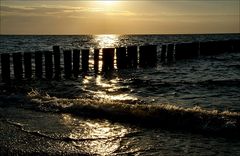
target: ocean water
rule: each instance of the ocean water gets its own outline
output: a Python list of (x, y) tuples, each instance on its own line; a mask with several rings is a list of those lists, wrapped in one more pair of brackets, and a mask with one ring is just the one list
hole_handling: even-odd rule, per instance
[[(90, 57), (90, 72), (86, 75), (82, 75), (75, 79), (54, 81), (31, 79), (33, 80), (14, 81), (9, 85), (0, 82), (0, 152), (4, 154), (12, 154), (17, 153), (21, 155), (30, 154), (61, 154), (65, 155), (79, 153), (89, 155), (197, 155), (240, 155), (240, 74), (240, 52), (231, 53), (226, 51), (222, 54), (211, 56), (202, 56), (198, 58), (178, 61), (170, 63), (163, 63), (158, 60), (157, 67), (117, 70), (107, 74), (93, 74), (93, 58)], [(0, 36), (0, 53), (29, 52), (52, 50), (52, 45), (60, 45), (62, 49), (91, 48), (91, 56), (94, 48), (117, 47), (133, 45), (139, 46), (149, 44), (158, 45), (158, 59), (160, 61), (161, 45), (171, 43), (196, 42), (236, 39), (240, 39), (240, 34), (207, 34), (203, 35), (96, 35), (54, 36), (16, 36), (12, 35)]]

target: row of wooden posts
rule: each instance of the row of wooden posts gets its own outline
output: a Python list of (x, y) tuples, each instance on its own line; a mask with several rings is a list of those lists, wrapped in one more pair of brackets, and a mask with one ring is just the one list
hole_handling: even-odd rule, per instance
[[(61, 59), (61, 50), (59, 46), (53, 46), (53, 51), (36, 51), (35, 53), (28, 52), (20, 53), (11, 53), (13, 54), (5, 53), (1, 54), (1, 64), (2, 74), (1, 72), (3, 82), (9, 82), (11, 78), (11, 63), (10, 58), (12, 54), (12, 60), (14, 77), (17, 81), (23, 79), (23, 72), (24, 74), (24, 78), (28, 79), (32, 78), (33, 74), (33, 69), (32, 57), (34, 53), (35, 63), (35, 77), (40, 79), (43, 78), (43, 68), (45, 65), (45, 79), (60, 79), (62, 74)], [(156, 66), (157, 60), (157, 45), (140, 46), (138, 55), (138, 46), (133, 46), (116, 48), (117, 69), (121, 69), (143, 67), (152, 67)], [(64, 78), (71, 78), (73, 74), (73, 76), (77, 78), (80, 73), (87, 73), (89, 70), (89, 63), (90, 49), (74, 49), (72, 50), (63, 50), (64, 66)], [(115, 48), (102, 48), (102, 72), (112, 71), (114, 68), (114, 64)], [(95, 74), (99, 72), (100, 49), (94, 49), (94, 68)], [(81, 71), (80, 68), (80, 63), (81, 65)]]
[[(53, 51), (38, 51), (34, 53), (27, 52), (21, 53), (12, 53), (12, 57), (13, 71), (15, 79), (19, 80), (23, 79), (23, 70), (24, 72), (24, 78), (29, 79), (33, 77), (33, 69), (32, 57), (35, 53), (35, 77), (40, 79), (43, 78), (43, 68), (45, 65), (45, 79), (60, 79), (62, 74), (61, 59), (61, 50), (59, 46), (53, 46)], [(145, 46), (133, 46), (113, 48), (102, 48), (102, 72), (110, 71), (114, 69), (114, 57), (116, 51), (116, 66), (118, 70), (130, 68), (145, 67), (155, 67), (157, 64), (157, 45), (149, 45)], [(168, 44), (161, 45), (161, 50), (160, 61), (164, 62), (166, 60), (170, 62), (174, 60), (186, 59), (195, 58), (201, 55), (212, 55), (219, 54), (225, 52), (240, 52), (239, 44), (240, 40), (229, 40), (225, 41), (196, 42), (190, 43)], [(63, 50), (64, 66), (64, 76), (65, 78), (78, 77), (81, 72), (84, 73), (88, 72), (89, 68), (89, 61), (90, 49), (74, 49), (72, 50)], [(10, 69), (11, 63), (10, 58), (11, 54), (7, 53), (3, 53), (1, 56), (1, 73), (3, 82), (9, 82), (11, 79), (11, 73)], [(100, 49), (94, 49), (93, 56), (94, 64), (94, 68), (95, 74), (99, 72)], [(80, 68), (80, 63), (81, 65), (81, 71)], [(43, 63), (45, 64), (43, 67)]]

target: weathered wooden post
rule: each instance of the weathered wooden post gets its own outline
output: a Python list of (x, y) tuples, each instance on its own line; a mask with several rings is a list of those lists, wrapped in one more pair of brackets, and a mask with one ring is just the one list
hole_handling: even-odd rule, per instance
[(75, 78), (78, 78), (80, 72), (79, 67), (80, 69), (80, 50), (78, 49), (74, 49), (73, 52), (73, 74)]
[(36, 78), (37, 78), (41, 79), (42, 77), (43, 70), (41, 69), (43, 68), (42, 65), (42, 52), (38, 51), (36, 52), (35, 53), (35, 74)]
[(191, 43), (190, 44), (190, 48), (188, 52), (189, 54), (188, 53), (189, 57), (194, 58), (200, 57), (199, 56), (199, 42), (193, 42)]
[(125, 47), (118, 47), (120, 48), (116, 48), (117, 63), (117, 68), (119, 69), (123, 69), (127, 67), (127, 63), (125, 62), (127, 62), (126, 49)]
[(167, 51), (167, 60), (168, 62), (172, 62), (173, 60), (174, 46), (174, 44), (168, 44)]
[(167, 47), (166, 45), (162, 45), (161, 52), (161, 62), (165, 62), (166, 57), (166, 53)]
[(232, 48), (234, 52), (236, 52), (240, 53), (240, 39), (237, 39), (232, 41), (232, 47), (234, 48)]
[(114, 69), (114, 48), (103, 48), (103, 58), (102, 56), (103, 60), (103, 64), (102, 69), (104, 71), (110, 71)]
[(94, 49), (94, 72), (97, 73), (98, 73), (99, 69), (99, 49)]
[(155, 45), (149, 45), (148, 47), (149, 51), (148, 49), (148, 56), (147, 54), (148, 58), (148, 66), (153, 67), (155, 67), (157, 64), (157, 46)]
[(25, 78), (30, 79), (32, 76), (32, 61), (31, 63), (32, 56), (30, 52), (26, 52), (25, 54), (24, 52), (24, 66)]
[(52, 52), (50, 51), (46, 51), (44, 52), (45, 58), (45, 75), (46, 79), (52, 79), (53, 75), (53, 67)]
[(65, 50), (63, 51), (64, 57), (64, 68), (65, 78), (70, 78), (72, 75), (72, 54), (71, 50)]
[(82, 49), (82, 69), (83, 73), (86, 73), (89, 69), (89, 49)]
[(137, 48), (139, 47), (135, 46), (128, 46), (127, 49), (128, 67), (133, 68), (137, 68), (138, 62), (138, 49)]
[(60, 47), (58, 46), (53, 46), (53, 50), (54, 60), (54, 65), (55, 77), (54, 75), (55, 79), (57, 79), (61, 78), (61, 74), (60, 59)]
[(209, 42), (204, 42), (200, 43), (200, 54), (202, 55), (206, 55), (206, 56), (218, 54), (217, 46), (218, 48), (218, 46), (216, 41), (207, 41)]
[(15, 79), (20, 80), (22, 79), (23, 75), (22, 59), (22, 54), (20, 53), (13, 53), (13, 59), (14, 73)]
[(199, 44), (198, 42), (195, 42), (191, 43), (184, 43), (176, 44), (175, 47), (175, 56), (176, 60), (185, 59), (195, 58), (198, 57), (199, 53)]
[(146, 46), (140, 46), (139, 51), (139, 63), (140, 67), (152, 67), (156, 66), (157, 62), (157, 46), (155, 45), (150, 45)]
[(2, 81), (8, 83), (10, 80), (10, 54), (6, 53), (2, 53), (4, 54), (1, 54), (1, 63), (2, 77)]
[(146, 67), (147, 65), (147, 46), (140, 46), (139, 49), (139, 66), (142, 67)]

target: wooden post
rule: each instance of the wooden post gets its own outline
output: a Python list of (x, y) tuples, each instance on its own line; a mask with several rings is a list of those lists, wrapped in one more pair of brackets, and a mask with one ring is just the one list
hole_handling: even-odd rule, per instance
[(149, 45), (148, 48), (148, 56), (147, 54), (148, 58), (147, 56), (148, 60), (148, 66), (153, 67), (155, 67), (157, 64), (157, 46), (155, 45)]
[(78, 49), (74, 49), (73, 52), (73, 74), (75, 78), (78, 78), (78, 76), (80, 72), (79, 67), (80, 69), (80, 50)]
[(54, 65), (55, 77), (54, 75), (55, 79), (57, 79), (61, 78), (61, 74), (60, 59), (60, 47), (58, 46), (53, 46), (54, 61)]
[(98, 73), (99, 69), (99, 49), (94, 49), (94, 69), (95, 73)]
[(82, 70), (85, 74), (89, 69), (89, 49), (82, 49)]
[(210, 41), (208, 42), (204, 42), (200, 43), (200, 54), (203, 55), (213, 55), (218, 54), (218, 50), (217, 49), (218, 45), (216, 41)]
[(166, 57), (166, 53), (167, 47), (166, 45), (162, 45), (161, 54), (161, 62), (165, 62)]
[(72, 54), (71, 50), (65, 50), (63, 51), (64, 57), (64, 68), (65, 78), (70, 78), (72, 75)]
[(104, 48), (103, 51), (103, 65), (102, 70), (105, 71), (110, 71), (114, 69), (114, 48)]
[(35, 72), (36, 78), (40, 78), (38, 79), (42, 78), (42, 52), (38, 51), (39, 52), (35, 52)]
[(142, 67), (146, 67), (147, 65), (147, 46), (140, 46), (139, 49), (139, 66)]
[(46, 51), (44, 52), (45, 58), (45, 75), (46, 79), (52, 79), (53, 75), (53, 67), (52, 52), (50, 51)]
[(133, 68), (137, 68), (138, 60), (138, 55), (137, 57), (138, 51), (137, 46), (128, 46), (127, 49), (128, 65), (128, 67)]
[(147, 46), (140, 46), (139, 53), (139, 63), (140, 67), (152, 67), (157, 65), (157, 46), (155, 45), (149, 45)]
[(32, 61), (31, 63), (32, 56), (30, 52), (26, 52), (25, 54), (24, 52), (24, 66), (25, 78), (30, 79), (32, 76)]
[(14, 73), (15, 79), (20, 80), (22, 79), (23, 75), (22, 59), (22, 54), (20, 53), (13, 53), (13, 59)]
[(127, 59), (126, 52), (126, 48), (124, 47), (118, 47), (120, 48), (116, 48), (117, 63), (117, 68), (119, 69), (123, 69), (127, 67), (127, 62), (126, 64)]
[(240, 53), (240, 39), (235, 39), (237, 40), (232, 40), (232, 48), (233, 50), (231, 51), (236, 52)]
[(1, 54), (1, 66), (2, 74), (1, 72), (2, 76), (2, 81), (8, 83), (10, 80), (10, 54), (6, 53), (2, 53), (4, 54)]
[(173, 61), (174, 45), (175, 44), (168, 44), (167, 51), (167, 61), (169, 62)]
[(176, 44), (175, 47), (175, 56), (176, 60), (185, 59), (195, 58), (198, 57), (199, 53), (199, 44), (198, 42), (195, 42), (191, 43), (184, 43)]

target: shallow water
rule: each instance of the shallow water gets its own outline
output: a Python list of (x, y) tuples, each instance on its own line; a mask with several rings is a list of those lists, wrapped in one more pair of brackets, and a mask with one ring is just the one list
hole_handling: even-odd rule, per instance
[[(1, 134), (7, 135), (0, 135), (0, 145), (2, 152), (38, 153), (67, 154), (79, 153), (109, 155), (190, 155), (240, 155), (240, 149), (239, 136), (236, 132), (240, 129), (240, 67), (240, 53), (225, 53), (214, 56), (202, 56), (196, 59), (178, 61), (170, 64), (164, 64), (159, 61), (157, 67), (144, 69), (140, 68), (117, 71), (103, 75), (94, 75), (92, 61), (90, 60), (90, 71), (87, 75), (81, 76), (77, 79), (55, 81), (39, 80), (24, 81), (20, 82), (13, 81), (11, 85), (0, 84), (0, 126)], [(221, 35), (136, 35), (62, 36), (0, 36), (0, 53), (7, 52), (21, 52), (43, 50), (51, 50), (53, 45), (61, 45), (63, 49), (74, 48), (97, 48), (136, 45), (172, 43), (213, 40), (240, 39), (239, 34), (223, 34)], [(151, 122), (150, 127), (143, 122)], [(160, 57), (160, 45), (157, 52)], [(215, 132), (220, 134), (214, 136)], [(33, 142), (31, 139), (39, 140)]]
[(192, 133), (170, 130), (165, 130), (157, 128), (145, 128), (128, 124), (118, 123), (103, 119), (89, 119), (71, 115), (72, 114), (60, 114), (44, 113), (21, 109), (11, 108), (0, 108), (0, 116), (3, 116), (0, 121), (1, 127), (0, 131), (6, 135), (2, 135), (0, 140), (2, 151), (6, 148), (11, 149), (7, 152), (13, 153), (17, 152), (21, 154), (38, 154), (42, 153), (55, 154), (67, 154), (82, 153), (89, 154), (112, 155), (180, 155), (240, 155), (240, 149), (239, 151), (240, 144), (239, 139), (221, 137), (219, 136), (204, 135)]

